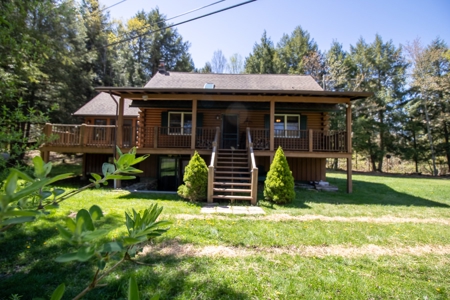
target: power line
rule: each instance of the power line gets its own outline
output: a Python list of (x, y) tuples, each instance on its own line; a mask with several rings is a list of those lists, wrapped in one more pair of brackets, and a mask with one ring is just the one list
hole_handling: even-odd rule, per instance
[(112, 5), (101, 10), (99, 11), (101, 12), (108, 9), (113, 7), (117, 5), (126, 1), (128, 0), (123, 0), (121, 1), (116, 3)]
[[(227, 0), (221, 0), (210, 4), (197, 8), (181, 14), (175, 16), (168, 19), (161, 20), (161, 21), (143, 26), (135, 30), (138, 31), (151, 27), (151, 26), (160, 24), (177, 18), (188, 14), (217, 4), (223, 2)], [(122, 36), (122, 37), (127, 35), (127, 33), (124, 33), (120, 35)], [(117, 3), (113, 5), (113, 6), (118, 4), (122, 2)], [(125, 0), (121, 1), (123, 2), (127, 0)]]
[[(166, 26), (149, 32), (137, 35), (133, 37), (129, 38), (109, 44), (104, 47), (109, 47), (138, 38), (148, 34), (159, 32), (163, 30), (171, 28), (180, 25), (196, 20), (209, 16), (228, 10), (257, 1), (258, 0), (250, 0), (231, 6), (206, 14), (193, 18), (177, 23)], [(207, 5), (209, 6), (215, 4), (214, 2), (213, 4)]]

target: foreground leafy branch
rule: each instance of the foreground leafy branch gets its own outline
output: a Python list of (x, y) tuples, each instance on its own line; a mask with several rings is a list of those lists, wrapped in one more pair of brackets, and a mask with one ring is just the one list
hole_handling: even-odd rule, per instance
[[(92, 279), (90, 284), (73, 299), (79, 299), (94, 288), (101, 286), (99, 282), (123, 263), (127, 261), (132, 261), (139, 249), (141, 244), (161, 235), (166, 232), (169, 228), (162, 228), (172, 223), (164, 220), (158, 222), (157, 220), (163, 208), (154, 203), (148, 208), (140, 212), (136, 212), (133, 208), (129, 211), (125, 212), (125, 224), (127, 228), (127, 234), (121, 237), (116, 240), (104, 243), (103, 241), (110, 231), (96, 228), (95, 224), (97, 220), (103, 217), (102, 211), (98, 206), (94, 205), (88, 210), (83, 209), (78, 212), (75, 220), (69, 217), (66, 220), (66, 228), (60, 225), (56, 225), (62, 237), (70, 244), (78, 247), (77, 251), (64, 254), (56, 258), (56, 262), (65, 262), (76, 261), (85, 262), (89, 260), (95, 261), (97, 265), (97, 269)], [(114, 258), (120, 258), (115, 264), (108, 268), (107, 265)]]
[(50, 185), (58, 181), (66, 179), (74, 175), (70, 173), (58, 175), (51, 178), (46, 178), (53, 168), (51, 163), (44, 163), (41, 157), (37, 156), (33, 158), (34, 172), (32, 177), (25, 173), (15, 168), (11, 168), (10, 172), (0, 193), (0, 232), (4, 232), (16, 224), (19, 224), (33, 221), (40, 215), (48, 213), (48, 210), (58, 208), (58, 204), (89, 188), (107, 185), (109, 180), (127, 180), (135, 178), (134, 174), (142, 173), (142, 171), (132, 167), (145, 159), (149, 156), (136, 157), (136, 148), (131, 149), (129, 153), (123, 154), (118, 147), (119, 159), (114, 159), (114, 164), (104, 163), (102, 167), (103, 177), (95, 173), (91, 173), (93, 179), (90, 179), (91, 183), (79, 189), (66, 193), (65, 189), (50, 187)]

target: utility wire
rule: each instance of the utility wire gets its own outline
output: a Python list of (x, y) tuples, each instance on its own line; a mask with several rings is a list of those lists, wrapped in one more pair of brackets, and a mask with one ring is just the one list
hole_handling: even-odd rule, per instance
[[(136, 31), (139, 31), (150, 27), (156, 25), (169, 21), (188, 14), (193, 12), (198, 11), (205, 8), (215, 5), (222, 2), (227, 1), (225, 0), (222, 0), (215, 2), (186, 12), (170, 18), (168, 19), (164, 19), (156, 23), (149, 24), (136, 29)], [(122, 37), (127, 35), (127, 33), (124, 33), (120, 35), (122, 36)], [(123, 0), (122, 2), (126, 1), (127, 0)], [(116, 3), (115, 5), (119, 4), (120, 3)]]
[(101, 12), (108, 9), (113, 7), (117, 5), (126, 1), (128, 0), (123, 0), (121, 1), (116, 3), (112, 5), (101, 10), (99, 11)]
[(193, 18), (177, 23), (166, 26), (152, 31), (137, 35), (136, 36), (125, 39), (106, 45), (105, 47), (108, 47), (132, 40), (145, 35), (158, 32), (180, 25), (196, 20), (209, 16), (228, 10), (257, 1), (258, 0), (250, 0), (231, 6), (206, 14)]

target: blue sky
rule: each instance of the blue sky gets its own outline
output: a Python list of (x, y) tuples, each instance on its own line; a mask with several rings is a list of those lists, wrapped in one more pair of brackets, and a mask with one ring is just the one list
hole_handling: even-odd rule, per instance
[[(206, 61), (210, 61), (215, 50), (221, 49), (227, 59), (234, 53), (238, 53), (245, 59), (252, 51), (254, 44), (259, 41), (264, 30), (276, 45), (284, 33), (290, 34), (297, 25), (309, 32), (311, 36), (317, 43), (321, 51), (328, 50), (333, 40), (340, 42), (347, 51), (361, 37), (372, 43), (376, 34), (380, 34), (385, 41), (390, 40), (397, 46), (419, 38), (426, 45), (438, 36), (449, 45), (450, 41), (450, 0), (430, 0), (426, 1), (410, 0), (322, 0), (318, 1), (294, 0), (258, 0), (249, 4), (182, 25), (176, 26), (183, 39), (191, 43), (190, 52), (197, 68), (203, 67)], [(219, 0), (127, 0), (109, 9), (111, 17), (125, 21), (133, 16), (139, 10), (149, 11), (156, 7), (169, 18), (212, 3)], [(227, 0), (213, 6), (170, 21), (176, 23), (204, 14), (239, 3), (245, 0)], [(98, 0), (106, 7), (116, 4), (122, 0)]]

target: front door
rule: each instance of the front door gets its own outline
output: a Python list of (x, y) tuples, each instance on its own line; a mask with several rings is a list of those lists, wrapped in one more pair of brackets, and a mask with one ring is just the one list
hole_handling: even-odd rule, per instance
[(237, 148), (239, 148), (238, 141), (238, 132), (239, 128), (238, 123), (238, 115), (225, 114), (222, 118), (222, 148), (224, 149), (228, 149), (232, 147)]

